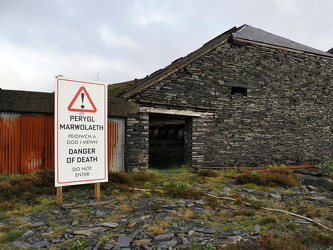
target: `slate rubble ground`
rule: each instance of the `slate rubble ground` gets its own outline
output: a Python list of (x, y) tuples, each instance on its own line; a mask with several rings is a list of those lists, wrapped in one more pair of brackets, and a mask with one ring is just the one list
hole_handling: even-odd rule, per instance
[[(242, 242), (253, 245), (257, 244), (256, 239), (261, 236), (261, 230), (264, 225), (255, 224), (250, 231), (237, 227), (237, 222), (227, 219), (229, 227), (220, 227), (219, 219), (213, 216), (203, 219), (197, 216), (182, 219), (183, 211), (190, 210), (196, 215), (207, 213), (206, 200), (171, 199), (171, 198), (141, 195), (136, 199), (127, 199), (120, 201), (115, 197), (104, 197), (101, 202), (92, 201), (81, 203), (73, 203), (69, 200), (65, 201), (63, 206), (58, 206), (54, 211), (45, 211), (28, 214), (20, 218), (22, 223), (28, 223), (31, 229), (27, 230), (10, 245), (14, 247), (47, 248), (63, 249), (60, 245), (65, 241), (72, 242), (73, 245), (85, 242), (86, 249), (186, 249), (190, 244), (198, 243), (204, 246), (208, 243), (221, 247), (234, 242)], [(309, 185), (292, 188), (292, 192), (285, 193), (283, 187), (269, 192), (259, 191), (251, 188), (227, 187), (220, 191), (220, 196), (228, 196), (231, 189), (237, 189), (237, 193), (244, 197), (252, 197), (259, 200), (264, 197), (275, 202), (291, 202), (300, 197), (306, 195), (308, 201), (319, 206), (333, 208), (332, 197), (332, 191), (326, 191)], [(148, 227), (162, 220), (169, 221), (171, 226), (159, 235), (153, 235), (148, 232)], [(223, 209), (232, 213), (236, 208), (227, 202), (223, 202), (207, 212), (215, 216)], [(313, 227), (309, 221), (295, 217), (290, 216), (285, 223), (292, 222), (304, 227)], [(15, 219), (7, 218), (0, 221), (0, 225), (8, 225)], [(121, 211), (124, 203), (131, 207), (131, 211), (127, 212)], [(58, 232), (60, 226), (64, 226), (64, 231)], [(111, 214), (117, 219), (110, 220)], [(105, 240), (100, 240), (102, 236)]]

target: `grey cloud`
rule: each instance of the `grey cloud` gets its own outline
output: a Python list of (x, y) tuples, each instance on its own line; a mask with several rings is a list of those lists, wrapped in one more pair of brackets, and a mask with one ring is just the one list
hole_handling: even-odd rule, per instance
[[(216, 0), (170, 0), (166, 1), (154, 0), (128, 0), (124, 1), (114, 0), (12, 0), (8, 1), (0, 1), (0, 55), (0, 65), (5, 65), (0, 72), (0, 87), (54, 91), (53, 76), (59, 74), (90, 80), (92, 75), (99, 73), (101, 80), (111, 83), (144, 77), (198, 48), (211, 39), (232, 27), (247, 24), (322, 50), (327, 50), (333, 47), (333, 37), (330, 33), (330, 13), (333, 3), (329, 1), (295, 0), (251, 0), (224, 1)], [(28, 72), (32, 72), (42, 83), (35, 84)], [(20, 79), (20, 83), (14, 83), (15, 79)], [(17, 74), (16, 78), (12, 76), (13, 72)]]

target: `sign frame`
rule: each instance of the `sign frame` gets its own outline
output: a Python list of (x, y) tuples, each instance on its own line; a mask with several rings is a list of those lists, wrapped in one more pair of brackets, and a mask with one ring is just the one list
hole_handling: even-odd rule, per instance
[(67, 78), (59, 76), (56, 79), (55, 104), (55, 177), (55, 187), (94, 183), (107, 182), (108, 178), (107, 129), (107, 106), (108, 102), (107, 93), (107, 84), (94, 81), (85, 81)]

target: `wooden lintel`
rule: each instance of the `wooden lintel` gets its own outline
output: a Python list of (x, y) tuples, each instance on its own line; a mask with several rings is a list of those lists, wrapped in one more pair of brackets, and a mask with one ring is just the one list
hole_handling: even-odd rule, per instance
[(153, 107), (140, 107), (139, 112), (155, 113), (160, 114), (179, 115), (197, 117), (205, 117), (209, 118), (210, 117), (214, 117), (214, 113), (206, 112), (200, 112), (184, 110), (166, 109), (155, 108)]

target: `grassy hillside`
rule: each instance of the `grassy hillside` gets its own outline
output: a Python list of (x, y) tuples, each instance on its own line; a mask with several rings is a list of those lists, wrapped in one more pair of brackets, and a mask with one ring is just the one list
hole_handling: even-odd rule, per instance
[(110, 97), (114, 97), (118, 94), (129, 88), (134, 85), (135, 81), (133, 80), (131, 81), (130, 81), (119, 83), (112, 84), (108, 85), (108, 96)]

